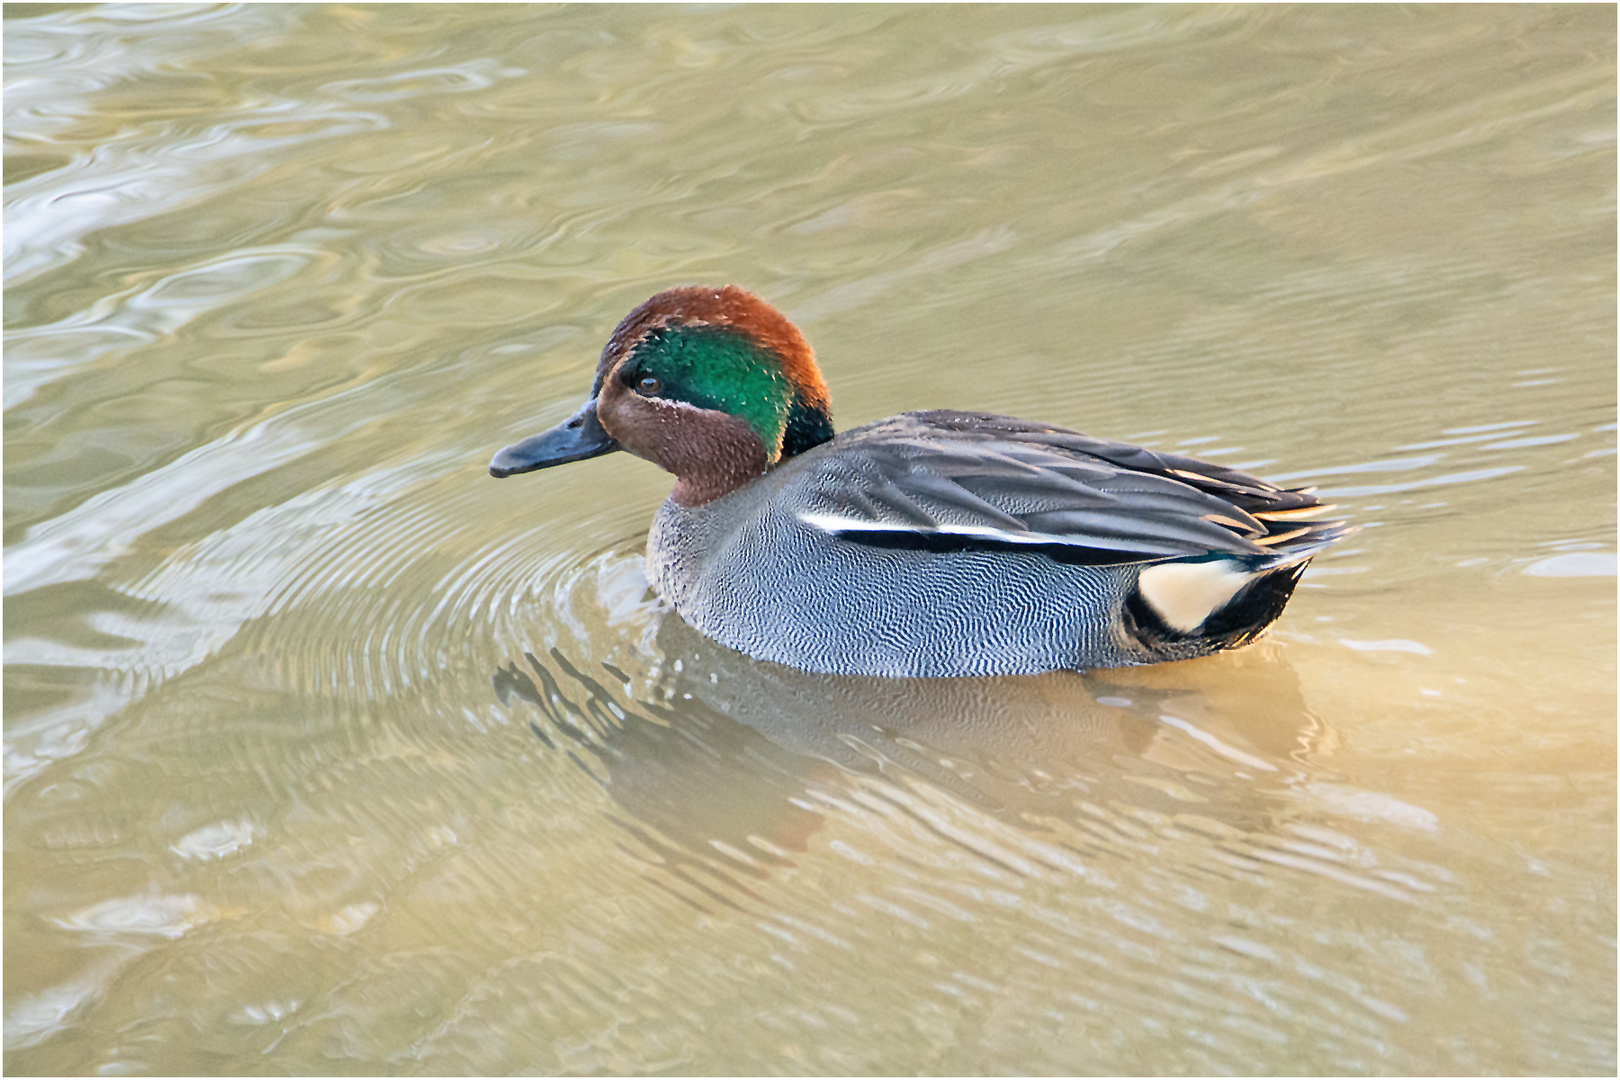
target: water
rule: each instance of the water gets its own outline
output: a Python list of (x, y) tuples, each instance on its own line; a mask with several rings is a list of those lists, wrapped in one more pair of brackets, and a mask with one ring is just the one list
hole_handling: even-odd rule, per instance
[[(9, 1072), (1611, 1073), (1615, 1071), (1615, 28), (1613, 8), (1039, 8), (7, 7), (5, 27), (5, 1069)], [(1191, 453), (1325, 491), (1364, 531), (1316, 563), (1272, 635), (1249, 651), (1150, 670), (936, 683), (811, 677), (746, 661), (694, 635), (646, 592), (638, 555), (669, 478), (624, 454), (496, 483), (483, 470), (495, 448), (567, 416), (585, 396), (600, 343), (630, 306), (672, 283), (740, 282), (782, 306), (817, 347), (844, 428), (912, 407), (989, 408)]]

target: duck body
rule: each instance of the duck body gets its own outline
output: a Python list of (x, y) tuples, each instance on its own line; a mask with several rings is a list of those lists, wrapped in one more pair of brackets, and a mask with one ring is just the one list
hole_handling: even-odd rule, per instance
[(1282, 489), (1236, 470), (1007, 416), (947, 411), (905, 413), (833, 436), (826, 388), (797, 329), (764, 301), (730, 286), (669, 290), (627, 316), (604, 350), (591, 400), (569, 422), (497, 453), (490, 472), (500, 477), (624, 448), (665, 466), (679, 479), (649, 531), (647, 566), (652, 585), (698, 631), (748, 656), (816, 672), (896, 676), (968, 676), (1125, 666), (1191, 658), (1251, 642), (1277, 618), (1311, 557), (1349, 530), (1340, 522), (1307, 520), (1325, 508), (1308, 492)]

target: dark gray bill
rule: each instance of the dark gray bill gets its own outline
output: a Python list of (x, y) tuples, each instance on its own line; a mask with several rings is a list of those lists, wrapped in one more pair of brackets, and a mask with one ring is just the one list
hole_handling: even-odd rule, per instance
[(504, 448), (495, 455), (489, 466), (490, 475), (498, 478), (586, 459), (619, 450), (620, 446), (602, 427), (597, 416), (594, 397), (568, 420), (542, 433), (522, 440)]

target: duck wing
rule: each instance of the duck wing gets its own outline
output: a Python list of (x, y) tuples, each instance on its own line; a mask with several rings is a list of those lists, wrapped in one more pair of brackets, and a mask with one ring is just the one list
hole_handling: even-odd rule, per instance
[(936, 550), (967, 548), (1033, 548), (1065, 562), (1107, 564), (1217, 555), (1242, 558), (1258, 567), (1300, 562), (1348, 530), (1341, 522), (1302, 521), (1300, 517), (1329, 509), (1307, 491), (1283, 489), (1245, 473), (1187, 457), (1091, 437), (1068, 429), (998, 415), (940, 410), (903, 414), (848, 432), (802, 456), (788, 494), (805, 525), (857, 543)]

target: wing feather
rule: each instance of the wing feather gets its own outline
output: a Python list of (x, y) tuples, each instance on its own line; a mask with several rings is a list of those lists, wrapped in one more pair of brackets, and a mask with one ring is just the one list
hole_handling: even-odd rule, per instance
[(1339, 522), (1300, 521), (1309, 512), (1325, 510), (1309, 492), (1281, 489), (1246, 473), (1190, 458), (1096, 438), (1061, 428), (989, 414), (938, 411), (906, 414), (844, 433), (832, 443), (807, 453), (787, 492), (807, 526), (856, 539), (881, 538), (883, 544), (929, 546), (944, 537), (963, 544), (1061, 546), (1081, 560), (1118, 561), (1123, 555), (1145, 561), (1212, 554), (1243, 556), (1270, 561), (1297, 561), (1348, 530)]

